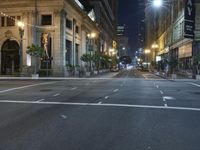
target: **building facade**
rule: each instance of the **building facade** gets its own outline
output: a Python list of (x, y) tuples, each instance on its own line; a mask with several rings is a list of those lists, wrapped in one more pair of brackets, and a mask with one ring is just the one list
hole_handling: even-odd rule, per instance
[[(48, 60), (40, 60), (40, 69), (51, 69), (54, 76), (62, 76), (65, 74), (66, 64), (84, 66), (84, 63), (79, 59), (83, 54), (88, 53), (89, 44), (93, 44), (93, 52), (100, 50), (101, 45), (99, 43), (102, 35), (106, 37), (106, 35), (102, 34), (103, 25), (101, 28), (97, 22), (101, 22), (95, 12), (87, 12), (85, 9), (86, 6), (78, 0), (47, 0), (24, 0), (11, 0), (7, 1), (0, 2), (0, 32), (4, 34), (0, 34), (0, 75), (12, 75), (18, 72), (24, 72), (28, 73), (35, 64), (34, 59), (30, 55), (26, 54), (27, 47), (33, 44), (44, 47), (48, 56)], [(19, 28), (17, 25), (18, 21), (22, 21), (24, 23), (23, 36), (20, 36)], [(89, 39), (88, 34), (90, 34), (94, 32), (97, 38), (93, 40)], [(107, 37), (106, 41), (113, 40), (113, 37)], [(109, 49), (105, 46), (103, 46), (105, 51)], [(22, 53), (19, 52), (21, 48)]]
[(126, 28), (125, 24), (121, 25), (118, 25), (117, 28), (117, 42), (118, 44), (117, 45), (119, 59), (120, 58), (124, 56), (128, 56), (129, 43), (129, 39), (126, 35), (125, 37)]
[[(190, 76), (195, 73), (194, 66), (194, 56), (198, 53), (200, 53), (200, 20), (200, 0), (180, 0), (176, 1), (172, 0), (167, 1), (165, 6), (160, 9), (156, 10), (155, 9), (152, 11), (150, 7), (146, 7), (145, 14), (146, 20), (145, 18), (146, 24), (146, 48), (150, 48), (154, 54), (152, 57), (152, 61), (156, 61), (156, 56), (161, 58), (160, 63), (161, 70), (169, 71), (171, 73), (175, 72), (178, 73)], [(152, 45), (156, 45), (155, 44), (159, 46), (152, 48)]]

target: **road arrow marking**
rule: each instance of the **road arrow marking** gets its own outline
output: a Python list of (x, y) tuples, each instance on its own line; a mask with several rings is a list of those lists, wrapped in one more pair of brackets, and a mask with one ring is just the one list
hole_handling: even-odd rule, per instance
[(71, 88), (71, 90), (76, 90), (77, 88), (78, 87), (75, 87)]
[(113, 90), (113, 92), (118, 92), (119, 90), (120, 89), (117, 89)]
[(57, 93), (59, 94), (52, 95), (55, 97), (59, 96), (61, 94)]
[(64, 115), (59, 116), (64, 119), (66, 119), (68, 117)]
[(109, 99), (109, 96), (106, 96), (105, 99)]
[(163, 101), (170, 100), (176, 100), (176, 98), (168, 96), (163, 96)]
[(163, 96), (164, 92), (161, 90), (160, 91), (160, 92)]

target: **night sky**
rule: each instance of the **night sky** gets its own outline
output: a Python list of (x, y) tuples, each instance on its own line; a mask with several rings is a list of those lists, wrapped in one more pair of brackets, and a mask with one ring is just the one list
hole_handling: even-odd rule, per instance
[(125, 24), (126, 26), (126, 36), (130, 37), (129, 38), (129, 44), (131, 48), (131, 50), (134, 54), (134, 50), (135, 52), (139, 46), (138, 39), (138, 24), (142, 16), (143, 11), (141, 10), (139, 10), (138, 3), (138, 1), (136, 0), (119, 0), (119, 8), (118, 23), (121, 24)]

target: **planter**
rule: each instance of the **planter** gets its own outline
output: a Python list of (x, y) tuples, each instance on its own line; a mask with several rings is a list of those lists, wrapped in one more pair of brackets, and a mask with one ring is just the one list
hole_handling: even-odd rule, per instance
[(90, 77), (91, 76), (91, 72), (86, 72), (86, 77)]
[(39, 74), (32, 74), (32, 79), (39, 79)]
[(199, 80), (200, 80), (200, 75), (196, 75), (196, 79)]
[(69, 69), (70, 70), (66, 69), (65, 68), (64, 75), (66, 77), (68, 77), (73, 75), (73, 71)]
[(173, 79), (177, 79), (177, 74), (171, 74), (171, 78)]
[(98, 71), (94, 71), (94, 75), (98, 75)]

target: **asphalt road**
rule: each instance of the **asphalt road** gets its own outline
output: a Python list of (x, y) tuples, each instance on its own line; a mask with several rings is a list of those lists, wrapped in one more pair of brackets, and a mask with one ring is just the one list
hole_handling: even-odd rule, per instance
[(55, 80), (46, 81), (38, 80), (0, 80), (0, 150), (152, 150), (199, 150), (200, 145), (199, 141), (200, 137), (200, 81), (190, 80), (181, 80), (173, 81), (162, 79), (147, 72), (139, 72), (135, 70), (124, 70), (115, 77), (110, 79), (106, 78)]

